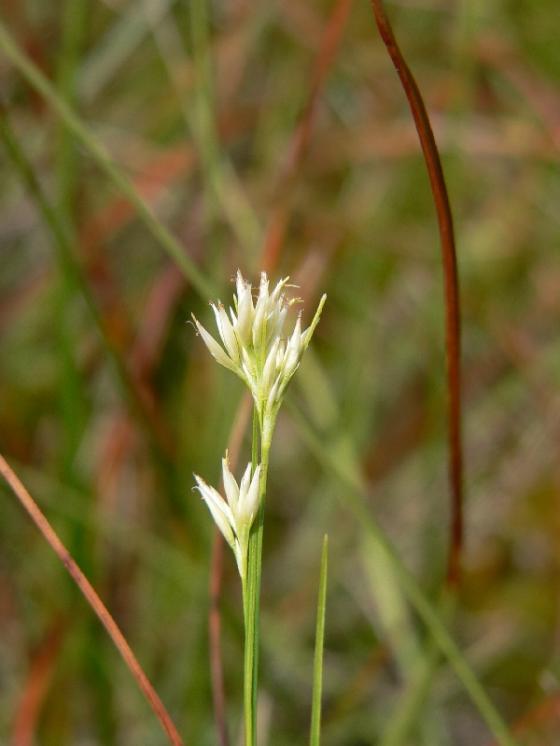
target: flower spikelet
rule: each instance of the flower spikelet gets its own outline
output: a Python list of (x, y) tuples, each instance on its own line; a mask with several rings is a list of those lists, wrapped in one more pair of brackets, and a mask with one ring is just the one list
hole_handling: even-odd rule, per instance
[(227, 451), (222, 461), (222, 470), (223, 482), (226, 499), (213, 487), (209, 485), (199, 476), (195, 474), (196, 486), (208, 508), (218, 528), (234, 552), (240, 575), (244, 579), (246, 568), (249, 534), (259, 506), (259, 496), (261, 468), (259, 464), (253, 472), (251, 463), (248, 464), (239, 485), (229, 468), (228, 456)]
[(291, 333), (285, 334), (285, 327), (289, 308), (298, 300), (286, 297), (289, 278), (282, 278), (271, 291), (267, 274), (261, 273), (258, 294), (255, 301), (251, 284), (245, 280), (238, 269), (233, 304), (228, 313), (221, 302), (211, 304), (220, 341), (214, 337), (192, 316), (197, 329), (209, 351), (216, 361), (238, 375), (250, 389), (261, 421), (276, 414), (288, 383), (298, 367), (319, 320), (326, 296), (322, 297), (309, 328), (303, 329), (300, 312)]

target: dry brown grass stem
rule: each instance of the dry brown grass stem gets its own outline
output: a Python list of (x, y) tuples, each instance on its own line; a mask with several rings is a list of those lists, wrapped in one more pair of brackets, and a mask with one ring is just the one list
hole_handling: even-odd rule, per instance
[(461, 347), (459, 286), (453, 222), (448, 194), (438, 149), (424, 102), (415, 79), (399, 47), (384, 9), (383, 0), (371, 0), (373, 10), (378, 29), (399, 77), (408, 100), (420, 142), (429, 178), (438, 221), (443, 266), (445, 298), (447, 383), (449, 411), (448, 422), (449, 472), (451, 492), (451, 518), (446, 578), (448, 586), (452, 588), (459, 584), (463, 536), (463, 483), (461, 418)]
[(114, 619), (96, 592), (56, 533), (43, 513), (4, 457), (0, 453), (0, 472), (27, 513), (65, 567), (91, 608), (102, 623), (164, 729), (172, 746), (183, 746), (183, 742), (172, 720)]

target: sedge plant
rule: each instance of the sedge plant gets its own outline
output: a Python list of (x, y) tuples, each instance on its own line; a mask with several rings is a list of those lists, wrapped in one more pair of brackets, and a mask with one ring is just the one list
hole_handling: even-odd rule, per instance
[[(238, 270), (233, 305), (228, 312), (221, 302), (212, 305), (219, 339), (212, 336), (193, 315), (196, 328), (209, 351), (217, 362), (237, 375), (250, 390), (253, 401), (252, 457), (238, 483), (231, 471), (227, 451), (222, 461), (222, 474), (225, 497), (195, 474), (196, 485), (218, 528), (233, 551), (241, 581), (245, 630), (244, 651), (244, 706), (245, 746), (254, 746), (256, 742), (256, 710), (258, 663), (259, 617), (264, 509), (270, 448), (277, 417), (288, 385), (296, 370), (318, 324), (326, 296), (322, 296), (310, 325), (304, 329), (300, 312), (290, 333), (286, 333), (289, 310), (299, 299), (287, 297), (288, 278), (281, 279), (272, 290), (266, 273), (262, 273), (256, 299), (251, 285)], [(324, 615), (324, 598), (320, 601), (319, 616)]]

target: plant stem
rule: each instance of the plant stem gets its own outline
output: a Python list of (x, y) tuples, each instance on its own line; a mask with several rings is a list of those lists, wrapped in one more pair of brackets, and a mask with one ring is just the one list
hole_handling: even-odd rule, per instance
[(310, 746), (320, 746), (321, 732), (321, 718), (323, 666), (325, 624), (326, 599), (327, 591), (328, 553), (328, 536), (325, 535), (323, 541), (317, 610), (313, 675), (313, 682), (310, 739)]
[(270, 446), (270, 436), (262, 437), (264, 429), (260, 427), (258, 416), (255, 409), (253, 419), (252, 465), (253, 470), (257, 467), (260, 441), (260, 454), (261, 472), (259, 490), (259, 511), (250, 533), (246, 575), (242, 580), (245, 632), (244, 671), (244, 700), (245, 746), (256, 746), (256, 723), (259, 641), (260, 589), (261, 584), (264, 507)]
[(171, 746), (183, 746), (183, 741), (167, 710), (154, 689), (120, 629), (99, 596), (61, 540), (31, 495), (0, 453), (0, 475), (9, 486), (31, 519), (64, 566), (89, 605), (104, 627), (147, 700), (166, 733)]

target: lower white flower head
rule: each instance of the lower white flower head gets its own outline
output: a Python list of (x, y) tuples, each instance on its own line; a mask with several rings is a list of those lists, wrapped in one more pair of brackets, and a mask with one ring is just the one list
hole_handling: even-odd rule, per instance
[(209, 509), (216, 524), (233, 551), (241, 577), (245, 577), (249, 536), (251, 527), (259, 507), (259, 488), (261, 465), (257, 466), (253, 473), (249, 462), (239, 485), (229, 468), (227, 450), (222, 462), (223, 483), (226, 496), (225, 500), (216, 489), (206, 483), (202, 478), (195, 474), (196, 486)]
[(310, 326), (302, 330), (301, 313), (299, 314), (292, 332), (286, 335), (284, 328), (289, 307), (295, 303), (295, 299), (287, 299), (285, 293), (289, 277), (281, 279), (270, 292), (267, 274), (262, 272), (257, 298), (254, 302), (251, 284), (245, 280), (238, 269), (236, 280), (236, 292), (233, 298), (233, 307), (229, 307), (229, 314), (221, 303), (211, 304), (214, 314), (219, 335), (220, 343), (193, 317), (197, 329), (208, 349), (217, 362), (236, 373), (250, 389), (262, 424), (266, 417), (274, 416), (282, 400), (286, 387), (295, 372), (317, 326), (326, 297), (322, 297)]

